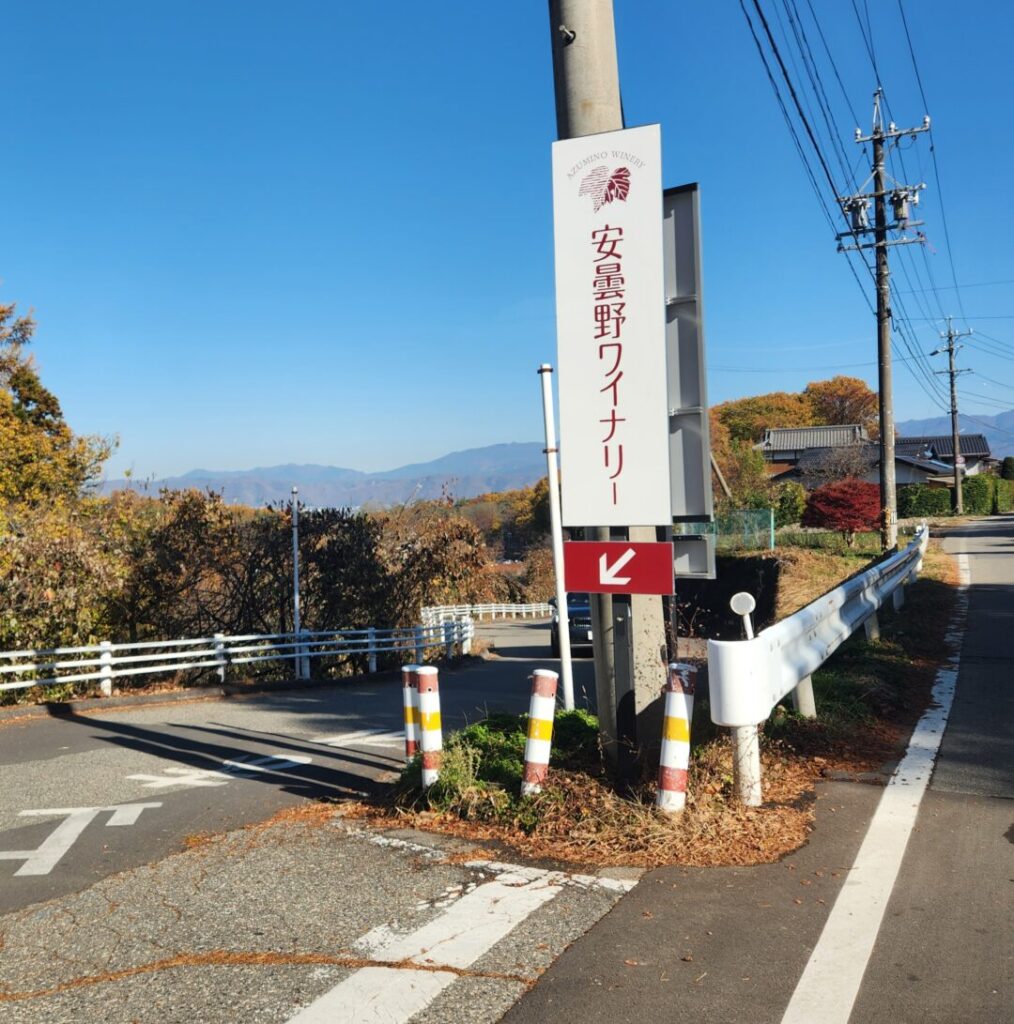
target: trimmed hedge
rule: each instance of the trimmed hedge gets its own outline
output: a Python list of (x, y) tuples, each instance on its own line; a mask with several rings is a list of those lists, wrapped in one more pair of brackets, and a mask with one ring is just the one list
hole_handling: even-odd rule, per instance
[(964, 513), (978, 515), (988, 515), (993, 512), (995, 485), (995, 478), (985, 475), (978, 475), (965, 478), (962, 488)]
[(1014, 511), (1014, 479), (994, 478), (995, 482), (995, 489), (993, 513), (1004, 513)]
[(910, 518), (924, 516), (947, 515), (951, 513), (953, 505), (952, 489), (941, 487), (933, 487), (923, 484), (909, 484), (898, 487), (897, 494), (898, 518)]

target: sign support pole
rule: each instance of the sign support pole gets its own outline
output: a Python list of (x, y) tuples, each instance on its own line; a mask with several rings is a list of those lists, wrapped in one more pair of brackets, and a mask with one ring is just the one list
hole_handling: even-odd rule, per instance
[[(633, 721), (643, 742), (634, 741), (636, 753), (650, 761), (650, 749), (658, 746), (662, 714), (659, 693), (666, 672), (665, 632), (661, 598), (636, 595), (622, 612), (625, 637), (618, 637), (611, 595), (591, 595), (596, 684), (601, 737), (605, 757), (617, 764), (617, 736), (621, 700), (634, 705)], [(612, 0), (550, 0), (549, 7), (558, 133), (560, 140), (623, 129)], [(617, 540), (655, 541), (655, 527), (618, 530)], [(589, 527), (584, 532), (589, 539), (610, 540), (609, 528)], [(644, 712), (653, 705), (658, 707), (657, 721), (645, 720)], [(630, 681), (630, 689), (620, 695), (617, 674)], [(628, 661), (622, 668), (617, 664), (622, 657)]]
[(542, 364), (538, 370), (541, 380), (545, 433), (548, 487), (550, 510), (552, 545), (558, 620), (558, 636), (564, 704), (566, 710), (574, 710), (574, 694), (568, 608), (565, 582), (558, 467), (558, 453), (554, 415), (551, 376), (554, 368), (548, 364)]

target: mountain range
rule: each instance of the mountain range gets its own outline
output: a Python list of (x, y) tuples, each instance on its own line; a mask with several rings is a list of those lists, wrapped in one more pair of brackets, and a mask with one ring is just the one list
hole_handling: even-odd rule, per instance
[(311, 507), (360, 507), (367, 504), (385, 506), (402, 503), (410, 500), (439, 498), (445, 492), (458, 499), (495, 491), (515, 489), (531, 485), (545, 475), (546, 467), (543, 442), (501, 444), (451, 453), (431, 461), (406, 465), (390, 470), (370, 473), (346, 468), (308, 464), (294, 464), (225, 471), (196, 469), (179, 476), (147, 480), (121, 479), (102, 482), (101, 493), (128, 488), (155, 494), (162, 488), (221, 491), (226, 502), (257, 506), (288, 501), (293, 486), (298, 487), (301, 501)]
[[(309, 507), (364, 506), (387, 506), (412, 500), (437, 498), (446, 493), (461, 500), (485, 493), (528, 487), (545, 475), (546, 467), (542, 441), (500, 444), (454, 452), (428, 462), (410, 464), (390, 470), (370, 473), (351, 469), (320, 465), (294, 464), (225, 471), (196, 469), (179, 476), (144, 481), (119, 479), (102, 483), (102, 493), (127, 488), (155, 493), (162, 487), (209, 489), (222, 492), (226, 502), (257, 506), (288, 501), (293, 486), (298, 487), (301, 500)], [(994, 416), (960, 417), (960, 426), (963, 433), (981, 433), (985, 435), (995, 458), (1014, 455), (1014, 409)], [(896, 427), (901, 436), (949, 435), (950, 416), (900, 422)]]
[[(1010, 410), (994, 415), (977, 415), (973, 417), (959, 414), (959, 432), (964, 433), (978, 433), (984, 435), (989, 444), (992, 456), (1001, 459), (1009, 455), (1014, 455), (1014, 410)], [(951, 435), (951, 422), (949, 414), (926, 419), (912, 420), (896, 423), (897, 432), (902, 436), (941, 435)]]

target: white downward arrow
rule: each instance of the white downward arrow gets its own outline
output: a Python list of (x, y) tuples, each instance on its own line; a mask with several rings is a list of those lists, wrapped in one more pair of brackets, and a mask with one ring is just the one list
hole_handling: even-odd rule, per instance
[(607, 562), (607, 554), (601, 554), (599, 562), (599, 583), (603, 585), (610, 585), (617, 586), (626, 584), (630, 582), (630, 577), (620, 577), (615, 574), (620, 570), (635, 556), (636, 552), (634, 548), (628, 548), (611, 566)]

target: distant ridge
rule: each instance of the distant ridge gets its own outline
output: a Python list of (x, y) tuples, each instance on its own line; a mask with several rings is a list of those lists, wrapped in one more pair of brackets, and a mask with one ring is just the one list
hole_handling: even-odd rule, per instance
[(129, 488), (157, 495), (160, 488), (186, 488), (209, 489), (222, 493), (226, 502), (257, 506), (288, 501), (292, 486), (298, 486), (301, 500), (310, 507), (359, 507), (366, 504), (386, 506), (416, 498), (427, 499), (440, 497), (445, 491), (456, 498), (469, 498), (483, 493), (528, 487), (545, 475), (545, 457), (541, 441), (501, 444), (451, 453), (431, 461), (373, 473), (337, 467), (311, 464), (289, 464), (245, 470), (218, 470), (194, 469), (182, 475), (147, 481), (119, 479), (102, 482), (101, 494)]
[[(972, 434), (979, 433), (985, 436), (989, 444), (992, 457), (1000, 459), (1014, 454), (1014, 409), (994, 415), (976, 415), (972, 417), (959, 414), (959, 432)], [(912, 420), (896, 423), (897, 432), (903, 436), (940, 435), (951, 435), (951, 423), (949, 414), (926, 419)]]

